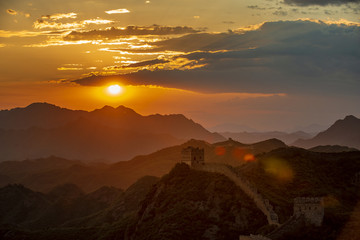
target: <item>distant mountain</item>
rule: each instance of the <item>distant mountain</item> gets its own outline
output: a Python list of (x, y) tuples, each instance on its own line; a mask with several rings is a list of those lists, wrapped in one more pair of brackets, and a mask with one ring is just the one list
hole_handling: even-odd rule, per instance
[(78, 159), (90, 161), (120, 161), (129, 159), (140, 154), (147, 154), (162, 148), (181, 143), (192, 138), (201, 139), (211, 142), (219, 141), (224, 139), (221, 135), (209, 132), (205, 128), (182, 115), (158, 115), (143, 116), (130, 109), (123, 106), (116, 108), (107, 106), (90, 112), (69, 110), (45, 103), (34, 103), (25, 108), (20, 108), (0, 111), (0, 161), (13, 160), (20, 160), (28, 158), (41, 158), (53, 155), (70, 159)]
[(323, 146), (318, 146), (308, 149), (310, 151), (317, 152), (334, 153), (346, 152), (355, 151), (359, 151), (358, 149), (354, 148), (350, 148), (345, 146), (333, 145), (327, 145)]
[(148, 177), (141, 179), (125, 191), (112, 187), (102, 187), (93, 192), (87, 194), (83, 193), (80, 188), (73, 184), (68, 184), (57, 186), (47, 194), (35, 192), (21, 185), (10, 185), (0, 188), (0, 224), (8, 224), (27, 229), (39, 229), (53, 227), (91, 227), (100, 226), (110, 222), (114, 222), (136, 214), (141, 202), (154, 184), (159, 180), (154, 177)]
[(245, 143), (253, 143), (273, 138), (279, 139), (287, 144), (293, 143), (295, 141), (300, 138), (304, 139), (308, 139), (314, 136), (314, 135), (304, 132), (301, 131), (290, 133), (275, 131), (271, 132), (219, 132), (221, 135), (227, 138), (231, 138), (238, 141)]
[(294, 142), (293, 145), (298, 147), (309, 148), (321, 145), (337, 145), (351, 147), (355, 148), (360, 149), (360, 119), (350, 115), (341, 120), (337, 121), (325, 131), (321, 132), (314, 137), (310, 139), (306, 140), (300, 139)]
[(233, 123), (224, 123), (226, 124), (221, 124), (208, 128), (210, 131), (215, 132), (257, 132), (257, 130), (253, 128), (246, 125)]
[(314, 135), (322, 131), (323, 131), (329, 127), (329, 125), (313, 124), (309, 124), (311, 125), (301, 126), (296, 126), (292, 128), (285, 130), (288, 132), (293, 132), (302, 131), (307, 133), (314, 134)]
[(67, 160), (55, 157), (34, 160), (16, 161), (9, 161), (0, 163), (0, 187), (10, 183), (19, 183), (36, 191), (47, 192), (57, 185), (69, 183), (73, 183), (79, 186), (86, 192), (91, 192), (103, 186), (112, 186), (125, 189), (142, 177), (148, 175), (160, 177), (169, 172), (175, 164), (181, 162), (181, 150), (186, 147), (191, 146), (203, 148), (205, 151), (205, 161), (212, 162), (229, 164), (233, 166), (239, 166), (244, 164), (248, 161), (254, 161), (256, 154), (263, 153), (279, 148), (286, 147), (284, 143), (276, 139), (272, 139), (253, 144), (243, 144), (230, 139), (228, 140), (212, 144), (199, 140), (190, 140), (183, 144), (166, 148), (147, 155), (138, 156), (128, 161), (122, 161), (111, 164), (93, 164)]

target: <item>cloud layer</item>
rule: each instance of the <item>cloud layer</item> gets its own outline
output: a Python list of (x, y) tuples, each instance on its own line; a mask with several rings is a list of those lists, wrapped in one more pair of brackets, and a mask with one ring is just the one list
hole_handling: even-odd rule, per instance
[[(356, 94), (360, 91), (360, 51), (358, 47), (360, 36), (360, 27), (355, 25), (335, 24), (327, 24), (322, 22), (302, 21), (271, 22), (264, 23), (260, 28), (242, 33), (231, 33), (213, 34), (205, 33), (188, 35), (178, 38), (155, 43), (153, 51), (159, 50), (180, 51), (188, 53), (169, 57), (160, 61), (155, 60), (141, 63), (130, 67), (138, 67), (136, 72), (116, 76), (119, 80), (131, 85), (155, 85), (208, 92), (258, 92), (325, 93), (344, 92)], [(111, 77), (92, 76), (87, 78), (76, 80), (80, 85), (102, 85)]]
[(132, 26), (128, 26), (124, 29), (112, 27), (112, 28), (105, 30), (96, 30), (77, 32), (79, 31), (73, 31), (63, 38), (66, 40), (87, 40), (108, 39), (112, 39), (117, 38), (122, 36), (153, 35), (167, 35), (180, 34), (195, 33), (200, 31), (196, 30), (190, 27), (183, 26), (171, 27), (155, 25), (148, 27)]
[(284, 2), (285, 4), (302, 6), (317, 5), (323, 6), (328, 5), (340, 5), (350, 3), (360, 3), (360, 0), (284, 0)]

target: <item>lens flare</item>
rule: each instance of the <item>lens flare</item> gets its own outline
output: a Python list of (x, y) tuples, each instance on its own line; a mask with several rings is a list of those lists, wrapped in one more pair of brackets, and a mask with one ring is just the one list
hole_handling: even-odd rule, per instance
[(225, 155), (226, 151), (225, 147), (221, 146), (217, 146), (215, 149), (215, 154), (219, 156)]
[(283, 159), (271, 158), (272, 159), (267, 159), (265, 163), (264, 164), (265, 172), (269, 173), (270, 174), (279, 180), (287, 182), (292, 181), (294, 177), (294, 173), (290, 165), (284, 160)]

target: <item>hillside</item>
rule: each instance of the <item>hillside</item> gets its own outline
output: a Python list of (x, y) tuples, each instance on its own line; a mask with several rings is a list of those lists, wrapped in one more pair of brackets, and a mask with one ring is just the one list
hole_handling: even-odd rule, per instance
[(0, 225), (5, 224), (29, 230), (34, 230), (46, 228), (71, 227), (82, 227), (99, 226), (121, 220), (130, 216), (135, 216), (141, 202), (151, 188), (158, 180), (154, 176), (141, 179), (125, 191), (112, 187), (102, 187), (93, 192), (86, 194), (74, 184), (68, 184), (57, 186), (46, 194), (35, 192), (20, 185), (9, 185), (0, 189)]
[(338, 120), (331, 126), (326, 130), (318, 134), (314, 137), (310, 139), (306, 140), (301, 139), (294, 142), (292, 145), (304, 148), (309, 148), (321, 145), (337, 145), (351, 147), (355, 148), (360, 149), (360, 119), (350, 115), (341, 120)]
[(131, 109), (121, 106), (115, 108), (107, 106), (90, 112), (65, 109), (46, 103), (34, 103), (26, 107), (0, 111), (0, 143), (0, 161), (31, 159), (47, 157), (53, 155), (69, 159), (80, 159), (86, 161), (109, 161), (113, 162), (127, 160), (137, 155), (150, 153), (163, 148), (178, 144), (192, 138), (200, 139), (212, 142), (219, 141), (224, 139), (221, 135), (209, 132), (199, 124), (179, 114), (142, 116)]
[(308, 149), (309, 151), (318, 152), (335, 153), (346, 152), (355, 151), (359, 151), (358, 149), (354, 148), (350, 148), (345, 146), (333, 145), (327, 145), (323, 146), (318, 146)]
[(257, 229), (266, 223), (266, 219), (249, 198), (230, 180), (220, 174), (203, 172), (190, 170), (188, 166), (184, 164), (179, 164), (167, 175), (162, 178), (150, 192), (147, 196), (140, 209), (135, 225), (131, 227), (131, 239), (197, 239), (236, 239), (240, 233), (248, 233)]
[(359, 196), (358, 187), (352, 184), (356, 173), (360, 172), (360, 156), (359, 152), (326, 153), (319, 153), (297, 148), (283, 148), (269, 152), (258, 157), (256, 162), (253, 162), (236, 169), (254, 184), (264, 197), (270, 200), (280, 218), (280, 222), (284, 222), (292, 215), (293, 209), (293, 198), (301, 196), (320, 197), (324, 197), (325, 216), (322, 228), (314, 228), (302, 229), (302, 232), (297, 232), (285, 239), (336, 239), (345, 223), (350, 219), (353, 209), (359, 200)]
[[(221, 174), (193, 170), (184, 164), (177, 164), (171, 171), (160, 179), (153, 177), (144, 177), (124, 191), (111, 187), (103, 187), (90, 193), (85, 193), (74, 184), (67, 184), (56, 187), (47, 193), (39, 193), (18, 185), (11, 185), (0, 189), (0, 238), (5, 240), (20, 239), (41, 240), (74, 239), (95, 240), (126, 239), (130, 240), (153, 239), (238, 239), (238, 235), (260, 234), (265, 235), (275, 228), (268, 225), (265, 217), (250, 198), (230, 179)], [(238, 167), (232, 167), (231, 171), (246, 177), (271, 204), (278, 215), (282, 224), (293, 214), (293, 198), (301, 196), (315, 196), (324, 197), (325, 214), (322, 227), (305, 226), (274, 240), (301, 239), (314, 240), (335, 240), (343, 233), (342, 229), (349, 224), (354, 224), (352, 213), (359, 199), (358, 187), (353, 184), (355, 174), (360, 172), (360, 152), (326, 153), (313, 152), (303, 149), (285, 147), (258, 155), (255, 161), (248, 162)], [(199, 141), (192, 141), (188, 144), (205, 144)], [(235, 141), (234, 145), (242, 146)]]
[(278, 139), (282, 141), (287, 144), (290, 144), (299, 139), (308, 139), (314, 136), (315, 135), (304, 132), (300, 131), (290, 133), (276, 131), (272, 131), (274, 132), (220, 132), (221, 135), (227, 138), (231, 138), (237, 141), (244, 143), (253, 143), (263, 141), (274, 138)]
[(228, 164), (235, 166), (239, 166), (250, 160), (254, 160), (254, 155), (270, 151), (282, 147), (287, 146), (276, 138), (262, 142), (253, 144), (242, 144), (233, 140), (229, 140), (213, 144), (198, 140), (190, 140), (183, 144), (163, 149), (147, 155), (140, 155), (128, 161), (122, 161), (112, 164), (91, 164), (78, 161), (72, 161), (54, 157), (39, 159), (20, 161), (11, 161), (0, 163), (0, 187), (10, 183), (18, 183), (37, 191), (46, 192), (53, 188), (54, 186), (71, 182), (79, 186), (86, 192), (93, 191), (103, 186), (112, 186), (125, 189), (142, 177), (148, 175), (160, 177), (167, 173), (173, 168), (175, 164), (181, 162), (181, 150), (186, 147), (191, 146), (204, 148), (206, 161)]

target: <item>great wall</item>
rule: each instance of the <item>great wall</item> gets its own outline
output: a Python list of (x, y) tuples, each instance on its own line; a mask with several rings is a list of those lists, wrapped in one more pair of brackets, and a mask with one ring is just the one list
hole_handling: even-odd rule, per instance
[(264, 198), (254, 186), (243, 176), (239, 172), (235, 172), (231, 167), (220, 163), (205, 163), (204, 150), (197, 148), (189, 147), (182, 150), (182, 162), (187, 164), (197, 170), (220, 173), (226, 176), (230, 179), (248, 196), (252, 199), (258, 208), (267, 218), (268, 224), (277, 226), (276, 229), (265, 236), (259, 235), (239, 236), (239, 240), (271, 240), (279, 238), (285, 234), (295, 230), (302, 226), (307, 225), (321, 226), (324, 215), (323, 198), (307, 197), (299, 197), (294, 199), (294, 213), (288, 220), (281, 224), (279, 222), (279, 218), (269, 200)]

